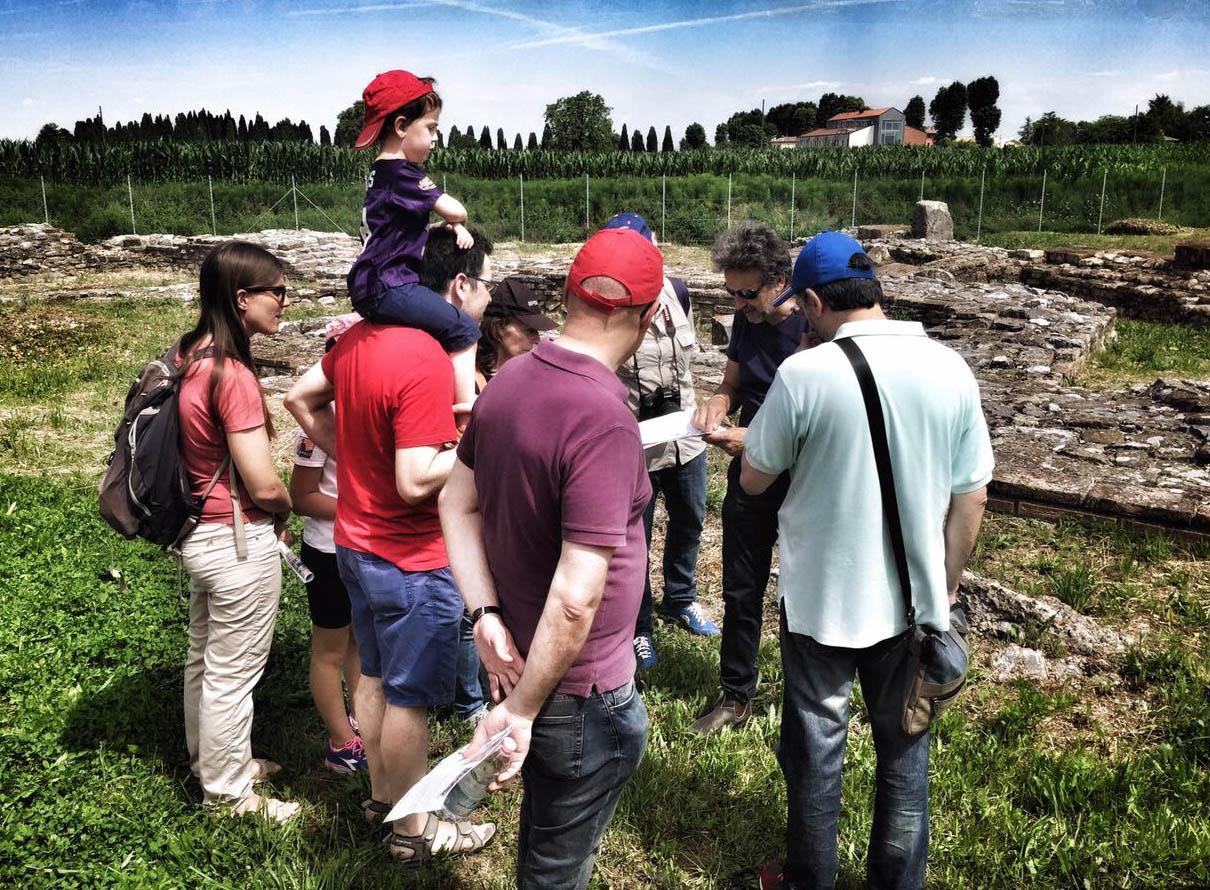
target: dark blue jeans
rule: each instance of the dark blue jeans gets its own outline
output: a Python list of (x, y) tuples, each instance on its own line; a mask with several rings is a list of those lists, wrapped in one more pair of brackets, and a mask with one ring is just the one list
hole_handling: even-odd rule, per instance
[[(663, 558), (664, 592), (661, 611), (671, 613), (691, 604), (697, 600), (696, 570), (706, 506), (707, 456), (703, 453), (683, 465), (670, 467), (649, 473), (653, 494), (644, 514), (644, 522), (647, 544), (650, 549), (656, 500), (663, 493), (668, 518)], [(644, 592), (636, 624), (636, 635), (651, 635), (653, 628), (652, 610), (653, 606), (649, 563)]]
[(614, 814), (622, 790), (642, 759), (647, 739), (648, 715), (633, 681), (613, 691), (584, 697), (553, 694), (534, 721), (529, 753), (523, 767), (524, 787), (518, 841), (517, 886), (520, 890), (582, 890), (588, 885), (602, 837)]
[(823, 646), (808, 636), (788, 632), (784, 615), (781, 619), (781, 649), (784, 674), (784, 700), (778, 757), (787, 783), (788, 806), (785, 877), (813, 890), (830, 890), (836, 881), (838, 819), (841, 802), (841, 779), (849, 719), (849, 698), (855, 674), (859, 678), (870, 721), (877, 762), (876, 768), (873, 825), (867, 853), (867, 887), (876, 890), (917, 890), (923, 888), (928, 847), (928, 783), (929, 731), (910, 737), (901, 730), (907, 649), (898, 637), (862, 650)]
[(458, 665), (454, 700), (456, 715), (461, 718), (470, 718), (487, 705), (486, 683), (483, 678), (481, 664), (473, 634), (473, 625), (468, 615), (464, 612), (460, 623)]

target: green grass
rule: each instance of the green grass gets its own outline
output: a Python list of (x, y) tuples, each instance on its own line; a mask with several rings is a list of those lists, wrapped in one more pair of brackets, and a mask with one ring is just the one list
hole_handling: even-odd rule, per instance
[[(0, 687), (6, 691), (0, 721), (0, 885), (28, 887), (169, 886), (312, 887), (510, 886), (517, 793), (493, 798), (488, 813), (502, 823), (502, 837), (487, 856), (439, 867), (433, 877), (410, 876), (393, 867), (354, 811), (364, 783), (333, 778), (318, 766), (323, 731), (305, 692), (307, 620), (303, 595), (294, 580), (287, 580), (270, 665), (256, 695), (255, 752), (279, 759), (286, 767), (273, 792), (305, 803), (301, 823), (283, 828), (208, 815), (198, 808), (199, 790), (187, 772), (181, 726), (180, 680), (186, 618), (172, 562), (147, 545), (120, 540), (97, 520), (90, 481), (3, 477), (0, 483)], [(1056, 721), (1080, 724), (1085, 706), (1070, 692), (1048, 693), (1026, 682), (999, 691), (976, 672), (966, 706), (941, 721), (933, 745), (931, 886), (947, 888), (1045, 886), (1135, 887), (1200, 885), (1210, 881), (1210, 786), (1205, 738), (1207, 665), (1182, 649), (1137, 656), (1127, 672), (1130, 684), (1159, 703), (1150, 740), (1123, 759), (1106, 757), (1080, 742), (1065, 744), (1051, 730)], [(781, 672), (772, 640), (761, 649), (762, 686), (750, 728), (702, 741), (686, 729), (708, 702), (717, 672), (716, 644), (660, 628), (661, 661), (645, 688), (653, 728), (645, 761), (627, 791), (601, 854), (596, 887), (749, 887), (759, 864), (782, 851), (784, 792), (775, 757)], [(860, 886), (874, 762), (870, 734), (858, 706), (847, 762), (840, 846), (842, 887)], [(434, 755), (448, 751), (466, 735), (452, 721), (433, 720)], [(106, 579), (114, 566), (123, 571), (125, 589)]]
[(1153, 379), (1158, 375), (1199, 378), (1210, 378), (1210, 330), (1200, 330), (1182, 326), (1120, 319), (1114, 322), (1118, 337), (1103, 350), (1092, 357), (1090, 372), (1095, 377), (1104, 372), (1120, 379)]
[(1166, 255), (1172, 255), (1175, 244), (1188, 239), (1210, 237), (1210, 228), (1189, 228), (1176, 235), (1096, 235), (1095, 228), (1089, 232), (1050, 231), (1038, 232), (1032, 230), (991, 232), (982, 238), (982, 244), (1013, 249), (1021, 248), (1042, 249), (1061, 247), (1087, 247), (1103, 250), (1123, 249), (1145, 251)]

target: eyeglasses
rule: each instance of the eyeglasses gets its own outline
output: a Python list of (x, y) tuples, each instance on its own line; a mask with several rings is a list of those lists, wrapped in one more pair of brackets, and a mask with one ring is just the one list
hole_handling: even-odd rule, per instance
[(724, 289), (730, 296), (748, 301), (754, 301), (758, 299), (761, 291), (764, 288), (752, 289), (734, 290), (724, 285)]
[(490, 292), (496, 282), (494, 281), (476, 276), (466, 275), (467, 278), (482, 283)]
[(246, 292), (251, 293), (263, 292), (272, 294), (279, 304), (284, 304), (288, 294), (288, 289), (286, 285), (266, 285), (262, 286), (253, 286), (242, 289)]

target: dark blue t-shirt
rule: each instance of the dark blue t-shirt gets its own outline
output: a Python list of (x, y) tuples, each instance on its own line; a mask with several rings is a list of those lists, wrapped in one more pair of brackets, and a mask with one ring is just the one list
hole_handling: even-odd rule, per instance
[(742, 312), (737, 311), (733, 321), (731, 336), (727, 351), (727, 358), (738, 363), (739, 370), (740, 426), (747, 427), (761, 406), (780, 364), (797, 350), (808, 324), (805, 315), (797, 311), (776, 325), (766, 323), (750, 324)]
[(443, 193), (418, 165), (402, 159), (376, 160), (368, 176), (361, 230), (363, 249), (347, 277), (351, 299), (375, 296), (382, 290), (418, 281), (427, 239), (427, 227), (432, 207)]

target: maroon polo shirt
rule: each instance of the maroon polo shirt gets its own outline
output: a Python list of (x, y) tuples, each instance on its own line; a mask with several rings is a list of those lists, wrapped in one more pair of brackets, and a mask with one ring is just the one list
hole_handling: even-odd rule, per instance
[(543, 341), (531, 352), (507, 362), (480, 395), (458, 450), (459, 460), (474, 471), (484, 530), (486, 553), (506, 625), (523, 655), (528, 656), (564, 541), (613, 549), (603, 596), (582, 651), (555, 690), (580, 696), (612, 690), (630, 681), (634, 674), (633, 631), (644, 587), (647, 555), (642, 515), (651, 494), (637, 423), (625, 403), (626, 389), (613, 371), (594, 359)]

